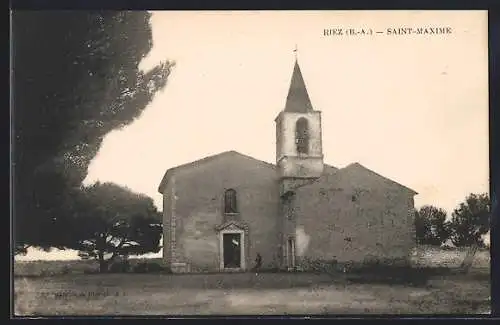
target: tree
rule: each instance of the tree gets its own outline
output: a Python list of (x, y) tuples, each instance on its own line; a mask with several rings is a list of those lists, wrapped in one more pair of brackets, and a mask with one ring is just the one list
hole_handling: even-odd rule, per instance
[(79, 251), (82, 258), (95, 258), (99, 263), (101, 272), (106, 272), (110, 264), (119, 256), (139, 255), (151, 252), (158, 252), (161, 247), (159, 246), (162, 233), (161, 215), (157, 210), (152, 199), (144, 195), (138, 194), (112, 183), (97, 183), (87, 187), (83, 187), (75, 205), (75, 215), (65, 237), (65, 246)]
[(466, 273), (471, 267), (478, 249), (485, 246), (484, 241), (482, 237), (490, 230), (491, 208), (490, 201), (487, 194), (471, 194), (465, 198), (465, 202), (460, 203), (459, 207), (454, 210), (450, 224), (452, 241), (455, 246), (460, 247), (468, 246), (469, 248), (466, 253), (465, 257), (461, 264), (461, 270)]
[(450, 234), (450, 230), (446, 221), (447, 214), (445, 210), (440, 208), (429, 205), (425, 205), (418, 210), (415, 215), (415, 225), (417, 241), (419, 244), (426, 245), (433, 245), (440, 246), (449, 239)]
[(12, 16), (13, 50), (13, 106), (12, 123), (13, 154), (14, 252), (21, 252), (30, 245), (48, 248), (61, 246), (63, 241), (59, 239), (67, 225), (64, 219), (71, 215), (73, 196), (78, 192), (81, 183), (86, 176), (88, 165), (96, 154), (105, 135), (112, 130), (129, 124), (138, 117), (157, 92), (164, 87), (172, 67), (173, 62), (163, 62), (145, 73), (139, 69), (139, 64), (152, 48), (152, 38), (149, 13), (136, 11), (15, 11)]
[(482, 237), (490, 230), (490, 202), (488, 194), (469, 194), (466, 198), (454, 211), (452, 215), (452, 219), (450, 223), (451, 237), (452, 242), (455, 246), (459, 247), (475, 245), (480, 246), (485, 246)]

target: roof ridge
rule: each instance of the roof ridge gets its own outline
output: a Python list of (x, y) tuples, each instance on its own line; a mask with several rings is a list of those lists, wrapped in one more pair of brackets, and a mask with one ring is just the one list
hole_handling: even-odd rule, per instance
[(235, 150), (229, 150), (221, 152), (216, 154), (208, 156), (186, 163), (172, 167), (167, 169), (158, 187), (158, 191), (162, 194), (162, 189), (167, 181), (168, 175), (175, 171), (180, 169), (189, 167), (208, 162), (221, 157), (221, 156), (229, 154), (233, 154), (249, 159), (251, 159), (274, 169), (276, 166), (273, 164), (260, 160), (248, 155), (239, 152)]
[(387, 180), (400, 186), (416, 194), (418, 194), (418, 192), (388, 177), (382, 175), (369, 168), (358, 162), (354, 162), (342, 168), (342, 170), (352, 167), (358, 166), (377, 176)]

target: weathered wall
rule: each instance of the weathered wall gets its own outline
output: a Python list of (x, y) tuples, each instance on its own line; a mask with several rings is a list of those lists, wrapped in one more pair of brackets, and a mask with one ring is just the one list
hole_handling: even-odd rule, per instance
[[(309, 132), (309, 156), (322, 156), (321, 125), (321, 112), (317, 111), (313, 111), (308, 113), (303, 113), (281, 112), (277, 120), (282, 120), (277, 125), (280, 131), (278, 134), (280, 139), (279, 144), (278, 151), (281, 155), (293, 156), (297, 155), (295, 139), (295, 128), (297, 120), (302, 117), (307, 119)], [(281, 158), (279, 155), (277, 159)]]
[[(301, 113), (281, 112), (276, 121), (277, 129), (277, 146), (276, 151), (278, 164), (280, 167), (281, 176), (286, 177), (313, 177), (321, 175), (323, 167), (322, 140), (321, 127), (321, 114), (318, 110), (308, 113)], [(309, 152), (307, 156), (299, 157), (296, 150), (295, 133), (295, 128), (297, 120), (302, 117), (308, 120), (309, 140)]]
[[(230, 153), (210, 162), (198, 166), (185, 168), (176, 172), (175, 177), (175, 191), (177, 198), (175, 203), (176, 235), (176, 251), (179, 257), (179, 262), (186, 262), (192, 271), (214, 271), (219, 269), (219, 243), (216, 228), (229, 218), (246, 223), (249, 228), (248, 237), (246, 241), (246, 264), (248, 269), (253, 266), (257, 251), (262, 255), (263, 267), (272, 267), (277, 263), (278, 239), (278, 233), (276, 229), (278, 218), (279, 199), (278, 184), (274, 168), (270, 165), (236, 153)], [(229, 188), (236, 189), (239, 214), (235, 216), (226, 217), (223, 212), (223, 203), (224, 191)]]
[(296, 222), (297, 251), (302, 253), (302, 260), (315, 259), (335, 259), (340, 262), (361, 262), (369, 258), (388, 259), (398, 259), (408, 257), (415, 244), (413, 233), (413, 194), (392, 182), (365, 169), (361, 166), (358, 165), (341, 170), (333, 175), (326, 175), (316, 182), (297, 190), (296, 198), (294, 202), (294, 215)]
[(169, 182), (166, 186), (163, 197), (163, 261), (167, 266), (171, 266), (172, 259), (172, 255), (171, 253), (172, 249), (171, 240), (172, 242), (171, 231), (172, 231), (171, 224), (171, 211), (172, 205), (171, 207), (170, 201), (172, 198), (171, 194), (172, 190), (172, 186)]

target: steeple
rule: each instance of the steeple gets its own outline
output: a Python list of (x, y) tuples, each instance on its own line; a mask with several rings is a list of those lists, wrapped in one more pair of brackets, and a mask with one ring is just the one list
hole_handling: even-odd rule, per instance
[(289, 90), (284, 111), (289, 112), (304, 113), (311, 112), (313, 109), (311, 103), (305, 84), (298, 62), (297, 57), (295, 63)]
[(286, 103), (285, 109), (279, 113), (275, 120), (276, 126), (276, 159), (277, 171), (281, 186), (280, 192), (282, 195), (295, 189), (320, 177), (323, 172), (323, 160), (321, 132), (321, 112), (313, 109), (306, 88), (297, 59), (296, 59)]

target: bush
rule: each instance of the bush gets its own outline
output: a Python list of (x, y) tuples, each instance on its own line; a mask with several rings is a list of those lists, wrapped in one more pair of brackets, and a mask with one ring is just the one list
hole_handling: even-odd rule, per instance
[(141, 262), (134, 266), (133, 271), (133, 272), (138, 273), (155, 273), (162, 272), (171, 273), (171, 270), (157, 263), (153, 262)]
[(335, 259), (331, 260), (315, 259), (304, 259), (303, 261), (304, 269), (307, 271), (317, 272), (321, 273), (326, 272), (331, 272), (337, 270), (338, 266), (338, 264), (336, 260)]
[(166, 270), (166, 268), (156, 263), (148, 263), (148, 267), (147, 268), (148, 272), (161, 272)]
[(121, 261), (113, 263), (112, 263), (109, 269), (109, 272), (112, 273), (125, 273), (129, 271), (130, 267), (128, 260), (123, 260), (125, 261)]
[(140, 263), (139, 263), (133, 267), (133, 272), (138, 273), (146, 273), (148, 270), (148, 266), (146, 262), (142, 262)]

